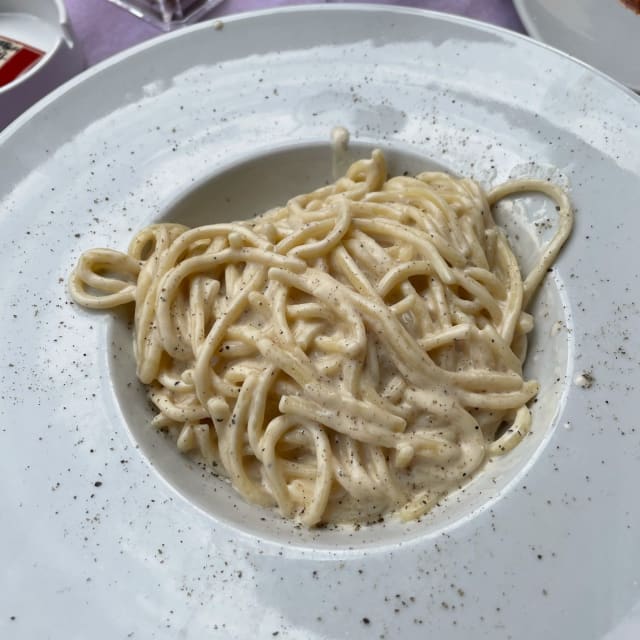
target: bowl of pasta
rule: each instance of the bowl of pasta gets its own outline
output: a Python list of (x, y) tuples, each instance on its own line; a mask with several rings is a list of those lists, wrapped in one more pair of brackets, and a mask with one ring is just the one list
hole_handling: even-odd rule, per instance
[[(539, 179), (515, 178), (489, 192), (406, 150), (372, 150), (357, 142), (332, 149), (326, 144), (289, 146), (240, 160), (206, 177), (168, 204), (159, 221), (139, 231), (125, 252), (94, 248), (82, 254), (70, 278), (70, 294), (79, 305), (98, 310), (127, 308), (111, 328), (111, 377), (130, 432), (157, 470), (194, 505), (257, 536), (286, 540), (297, 525), (299, 544), (351, 548), (440, 533), (501, 495), (548, 437), (562, 401), (568, 368), (567, 315), (559, 282), (543, 278), (571, 231), (572, 209), (564, 189)], [(527, 231), (526, 212), (513, 213), (520, 195), (535, 194), (525, 208), (548, 223), (533, 236)], [(149, 424), (170, 436), (183, 456), (169, 459)], [(518, 239), (519, 260), (511, 249), (506, 233)], [(228, 220), (207, 224), (218, 210)], [(527, 361), (527, 343), (533, 339), (534, 356)], [(504, 219), (502, 228), (493, 220), (492, 208)], [(523, 375), (524, 363), (540, 382)], [(293, 185), (310, 191), (291, 195)], [(499, 205), (509, 199), (508, 215)], [(554, 227), (546, 243), (541, 234)], [(248, 504), (238, 505), (238, 493)]]
[[(633, 347), (639, 261), (633, 242), (640, 188), (640, 109), (637, 96), (591, 68), (539, 43), (486, 25), (416, 10), (354, 4), (258, 12), (226, 19), (223, 30), (207, 22), (172, 33), (104, 62), (61, 87), (0, 133), (0, 148), (9, 158), (0, 188), (3, 282), (3, 397), (0, 448), (6, 483), (1, 505), (10, 525), (2, 529), (6, 591), (0, 634), (32, 638), (52, 628), (71, 638), (92, 625), (98, 637), (338, 637), (539, 638), (541, 634), (617, 640), (636, 628), (639, 512), (635, 493), (639, 439), (633, 407), (640, 374)], [(42, 615), (28, 615), (35, 595)]]

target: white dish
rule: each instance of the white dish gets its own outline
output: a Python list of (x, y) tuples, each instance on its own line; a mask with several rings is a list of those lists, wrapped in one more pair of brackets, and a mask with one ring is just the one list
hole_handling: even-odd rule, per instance
[(43, 57), (29, 69), (12, 82), (0, 87), (0, 130), (26, 109), (52, 90), (84, 69), (84, 57), (75, 43), (70, 23), (62, 0), (0, 0), (0, 35), (25, 43), (44, 52)]
[(640, 92), (640, 15), (625, 6), (621, 0), (514, 0), (515, 7), (529, 34), (535, 38), (560, 49), (594, 66), (634, 89)]
[[(640, 263), (634, 244), (640, 188), (640, 104), (630, 92), (586, 66), (521, 36), (469, 21), (415, 10), (345, 5), (268, 11), (225, 19), (224, 26), (205, 23), (145, 44), (87, 72), (47, 97), (0, 135), (3, 156), (17, 159), (4, 172), (0, 191), (3, 318), (1, 458), (3, 473), (1, 547), (2, 578), (1, 637), (60, 637), (115, 637), (326, 638), (349, 637), (527, 638), (552, 637), (601, 638), (621, 624), (640, 600), (637, 487), (640, 437), (633, 404), (640, 380), (633, 340), (639, 314), (635, 301)], [(389, 149), (396, 169), (438, 165), (492, 185), (512, 175), (536, 173), (569, 184), (577, 213), (576, 228), (533, 311), (539, 324), (528, 367), (543, 383), (532, 437), (421, 523), (364, 528), (352, 535), (328, 530), (308, 533), (244, 503), (217, 480), (203, 477), (162, 438), (146, 427), (146, 407), (132, 377), (129, 338), (118, 316), (88, 313), (69, 303), (64, 281), (82, 249), (97, 246), (125, 247), (134, 230), (160, 217), (199, 222), (204, 202), (215, 201), (226, 208), (220, 218), (252, 213), (318, 182), (330, 172), (329, 131), (337, 124), (351, 129), (354, 153), (379, 145)], [(546, 212), (540, 201), (529, 199), (516, 218), (517, 245), (525, 254), (538, 244)], [(573, 381), (588, 370), (596, 380), (588, 390)], [(262, 182), (247, 189), (247, 172)]]

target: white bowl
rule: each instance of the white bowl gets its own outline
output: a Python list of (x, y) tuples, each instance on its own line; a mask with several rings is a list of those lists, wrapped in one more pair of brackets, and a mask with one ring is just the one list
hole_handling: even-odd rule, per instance
[(625, 6), (621, 0), (539, 0), (514, 0), (515, 7), (529, 34), (536, 39), (558, 48), (594, 66), (640, 93), (640, 65), (638, 61), (640, 54), (640, 16)]
[(0, 0), (0, 35), (26, 44), (43, 51), (45, 55), (31, 68), (6, 85), (0, 87), (0, 130), (27, 108), (56, 87), (82, 70), (85, 66), (83, 56), (75, 43), (65, 8), (61, 0)]
[[(0, 213), (0, 381), (0, 568), (0, 639), (43, 638), (139, 639), (378, 640), (435, 638), (439, 640), (637, 640), (640, 636), (640, 420), (639, 416), (640, 234), (640, 98), (596, 71), (526, 37), (461, 18), (394, 7), (329, 4), (224, 17), (223, 29), (208, 21), (147, 42), (98, 65), (53, 92), (0, 134)], [(240, 501), (221, 480), (204, 476), (147, 424), (144, 400), (133, 383), (130, 333), (117, 316), (80, 310), (69, 302), (65, 282), (81, 251), (97, 246), (125, 249), (136, 230), (162, 218), (196, 225), (207, 208), (209, 223), (262, 210), (325, 180), (331, 170), (330, 131), (336, 124), (349, 128), (353, 152), (379, 145), (396, 156), (393, 172), (414, 171), (416, 157), (478, 180), (487, 188), (513, 177), (536, 175), (567, 187), (576, 210), (576, 228), (545, 283), (550, 296), (536, 299), (537, 343), (530, 346), (529, 374), (547, 384), (535, 406), (534, 434), (497, 463), (419, 523), (380, 523), (345, 536), (329, 529), (306, 532)], [(509, 226), (510, 235), (527, 254), (529, 239), (545, 239), (547, 214), (531, 197), (510, 211), (528, 232)], [(591, 388), (576, 384), (585, 371), (593, 375)]]

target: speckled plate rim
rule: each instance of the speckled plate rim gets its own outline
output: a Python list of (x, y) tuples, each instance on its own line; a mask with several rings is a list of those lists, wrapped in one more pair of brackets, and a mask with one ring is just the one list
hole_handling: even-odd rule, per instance
[[(347, 3), (331, 5), (331, 10), (348, 11), (356, 9), (364, 11), (386, 11), (424, 16), (470, 26), (476, 29), (507, 34), (513, 38), (522, 40), (541, 48), (552, 51), (565, 58), (573, 61), (596, 75), (606, 79), (619, 90), (623, 91), (640, 102), (640, 95), (619, 81), (590, 64), (538, 39), (537, 35), (531, 37), (504, 28), (461, 16), (425, 9), (406, 7), (379, 5), (368, 3)], [(178, 30), (141, 43), (116, 54), (85, 70), (66, 82), (33, 105), (0, 132), (0, 145), (26, 123), (37, 113), (45, 109), (59, 97), (91, 76), (99, 74), (102, 70), (116, 64), (139, 52), (157, 46), (158, 40), (162, 42), (183, 36), (183, 30)], [(223, 23), (285, 12), (313, 12), (327, 6), (322, 3), (289, 7), (282, 7), (252, 11), (224, 16)], [(186, 28), (190, 30), (209, 29), (211, 21), (205, 21)], [(523, 0), (513, 0), (516, 6), (521, 5)], [(525, 25), (529, 31), (529, 26)]]

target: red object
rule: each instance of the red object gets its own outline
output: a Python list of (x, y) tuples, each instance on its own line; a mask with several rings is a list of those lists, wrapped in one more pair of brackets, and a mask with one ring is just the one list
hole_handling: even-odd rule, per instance
[(639, 14), (640, 14), (640, 0), (622, 0), (622, 2), (626, 7)]
[(44, 56), (44, 52), (20, 42), (11, 39), (0, 35), (0, 87), (10, 83), (33, 66), (38, 60)]

